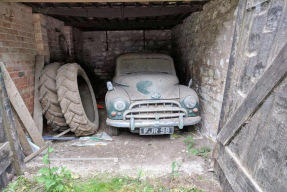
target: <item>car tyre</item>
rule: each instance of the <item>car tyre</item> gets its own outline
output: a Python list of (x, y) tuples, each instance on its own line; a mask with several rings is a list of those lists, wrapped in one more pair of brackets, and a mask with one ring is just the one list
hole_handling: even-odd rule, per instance
[(120, 128), (110, 126), (108, 127), (109, 135), (112, 136), (118, 136), (120, 134), (119, 129)]

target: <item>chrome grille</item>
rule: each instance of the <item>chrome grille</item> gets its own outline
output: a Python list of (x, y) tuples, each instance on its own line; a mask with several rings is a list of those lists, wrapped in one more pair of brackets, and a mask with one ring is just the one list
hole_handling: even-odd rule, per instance
[(187, 111), (183, 108), (181, 106), (179, 102), (172, 100), (148, 100), (146, 101), (138, 101), (131, 104), (128, 110), (125, 111), (123, 115), (124, 120), (128, 120), (132, 117), (136, 120), (151, 120), (177, 118), (180, 116), (184, 116), (183, 117), (187, 116)]

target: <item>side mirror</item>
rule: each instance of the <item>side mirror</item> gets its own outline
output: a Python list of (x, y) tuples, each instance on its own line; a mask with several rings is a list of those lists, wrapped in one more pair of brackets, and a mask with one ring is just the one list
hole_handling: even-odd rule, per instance
[(114, 90), (114, 88), (111, 82), (112, 81), (108, 81), (107, 83), (107, 87), (108, 91), (110, 91)]
[(191, 78), (188, 84), (188, 88), (190, 88), (192, 84), (192, 80)]

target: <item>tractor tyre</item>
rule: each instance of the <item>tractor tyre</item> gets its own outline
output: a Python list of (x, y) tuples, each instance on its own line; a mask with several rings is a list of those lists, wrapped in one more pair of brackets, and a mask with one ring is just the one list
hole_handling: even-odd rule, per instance
[(74, 63), (69, 63), (62, 66), (58, 71), (56, 79), (58, 98), (63, 113), (67, 123), (76, 136), (84, 136), (94, 134), (98, 130), (99, 124), (99, 119), (97, 105), (94, 93), (90, 82), (86, 74), (82, 68), (78, 64)]
[(40, 76), (39, 91), (40, 96), (39, 100), (42, 107), (42, 111), (44, 115), (47, 120), (47, 124), (51, 126), (52, 127), (54, 131), (63, 130), (67, 129), (68, 126), (65, 119), (61, 109), (57, 94), (56, 85), (56, 81), (57, 71), (60, 67), (60, 63), (54, 62), (56, 63), (51, 63), (44, 67), (44, 68)]

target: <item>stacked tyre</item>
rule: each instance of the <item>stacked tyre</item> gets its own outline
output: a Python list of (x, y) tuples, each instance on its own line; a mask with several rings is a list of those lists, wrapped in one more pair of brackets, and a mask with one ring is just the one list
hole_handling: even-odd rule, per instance
[(47, 123), (52, 127), (54, 131), (61, 131), (70, 127), (76, 136), (81, 136), (90, 135), (96, 132), (99, 126), (99, 120), (96, 100), (94, 94), (91, 84), (84, 70), (76, 63), (70, 63), (60, 66), (60, 63), (51, 63), (44, 68), (40, 78), (40, 102), (42, 106), (44, 115), (47, 120)]

